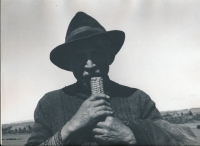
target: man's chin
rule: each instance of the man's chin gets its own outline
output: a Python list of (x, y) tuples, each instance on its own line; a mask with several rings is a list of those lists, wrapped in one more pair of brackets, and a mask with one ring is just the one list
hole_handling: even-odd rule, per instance
[(102, 74), (98, 73), (90, 75), (87, 75), (83, 76), (83, 80), (91, 80), (92, 77), (102, 77), (103, 78)]
[(83, 77), (81, 81), (86, 84), (89, 85), (90, 85), (91, 78), (96, 77), (100, 77), (104, 78), (99, 74), (95, 74), (97, 75), (91, 75), (90, 77), (90, 75)]

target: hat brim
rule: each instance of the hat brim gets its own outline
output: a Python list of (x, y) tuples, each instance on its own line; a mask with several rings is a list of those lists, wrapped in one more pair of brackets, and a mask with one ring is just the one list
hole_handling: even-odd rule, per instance
[(124, 42), (125, 38), (125, 33), (122, 31), (116, 30), (112, 30), (114, 31), (108, 31), (104, 33), (101, 33), (87, 37), (79, 39), (66, 43), (60, 45), (53, 49), (50, 54), (50, 59), (53, 64), (62, 69), (66, 70), (71, 71), (70, 62), (70, 57), (72, 53), (75, 49), (78, 44), (81, 43), (90, 43), (96, 40), (97, 39), (102, 39), (109, 40), (111, 47), (108, 48), (108, 50), (113, 56), (111, 57), (110, 64), (112, 63), (116, 54), (118, 53), (122, 46)]

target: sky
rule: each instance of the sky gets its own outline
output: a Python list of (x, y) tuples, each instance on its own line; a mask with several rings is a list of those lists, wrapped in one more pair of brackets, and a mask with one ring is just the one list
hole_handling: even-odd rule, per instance
[(200, 107), (200, 10), (200, 0), (94, 0), (11, 0), (1, 0), (1, 100), (2, 124), (27, 120), (33, 120), (34, 111), (38, 102), (45, 93), (62, 88), (75, 82), (76, 81), (72, 73), (61, 69), (52, 64), (49, 58), (50, 51), (60, 44), (64, 43), (66, 32), (70, 21), (78, 11), (82, 11), (93, 17), (104, 26), (106, 30), (121, 30), (125, 32), (126, 36), (125, 42), (119, 53), (117, 54), (114, 62), (110, 67), (109, 76), (111, 80), (130, 87), (137, 88), (147, 93), (156, 104), (156, 106), (160, 111), (186, 109), (196, 107)]

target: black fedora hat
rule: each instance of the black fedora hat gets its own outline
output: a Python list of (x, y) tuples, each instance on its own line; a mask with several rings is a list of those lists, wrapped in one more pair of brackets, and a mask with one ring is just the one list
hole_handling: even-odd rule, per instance
[(110, 47), (108, 47), (108, 53), (109, 51), (111, 57), (110, 61), (110, 65), (112, 63), (114, 59), (116, 54), (118, 53), (122, 46), (124, 42), (125, 37), (125, 33), (123, 31), (115, 30), (110, 31), (106, 31), (104, 27), (99, 24), (95, 19), (83, 12), (78, 12), (73, 18), (70, 23), (66, 34), (65, 43), (58, 46), (52, 50), (50, 54), (50, 58), (51, 62), (60, 68), (66, 70), (71, 71), (70, 61), (70, 57), (73, 51), (74, 51), (78, 44), (85, 43), (89, 43), (93, 42), (98, 39), (104, 39), (109, 41), (110, 45)]

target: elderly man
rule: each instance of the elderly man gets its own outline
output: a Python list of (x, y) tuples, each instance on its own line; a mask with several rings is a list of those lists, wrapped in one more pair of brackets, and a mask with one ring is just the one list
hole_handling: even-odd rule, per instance
[[(50, 55), (50, 61), (60, 68), (68, 71), (72, 71), (77, 81), (76, 83), (58, 90), (47, 93), (39, 102), (36, 108), (34, 116), (35, 122), (33, 132), (26, 145), (113, 145), (132, 145), (136, 144), (147, 145), (179, 145), (183, 144), (188, 145), (198, 145), (196, 138), (192, 131), (188, 128), (180, 127), (175, 126), (163, 120), (154, 103), (148, 95), (141, 90), (120, 85), (110, 80), (108, 76), (109, 66), (114, 60), (115, 56), (121, 48), (124, 42), (125, 36), (124, 32), (116, 30), (111, 31), (107, 31), (93, 18), (82, 12), (78, 12), (70, 22), (66, 36), (65, 43), (55, 48)], [(101, 77), (103, 80), (104, 93), (91, 94), (91, 87), (90, 83), (92, 77)]]

